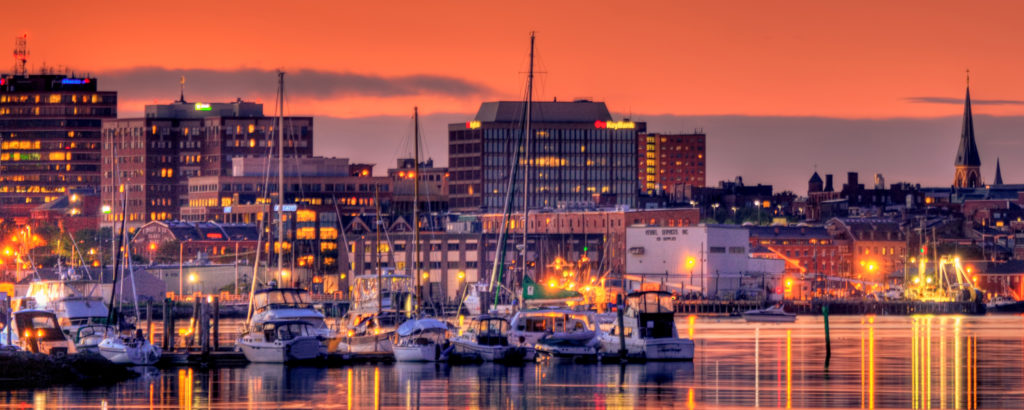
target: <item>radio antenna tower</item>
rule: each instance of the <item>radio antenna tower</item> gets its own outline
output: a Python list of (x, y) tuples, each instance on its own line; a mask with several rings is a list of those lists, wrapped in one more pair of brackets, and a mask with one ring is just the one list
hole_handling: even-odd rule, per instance
[(14, 74), (17, 75), (27, 76), (28, 74), (26, 67), (29, 53), (27, 47), (27, 34), (23, 34), (22, 36), (16, 37), (16, 46), (13, 53), (15, 61)]

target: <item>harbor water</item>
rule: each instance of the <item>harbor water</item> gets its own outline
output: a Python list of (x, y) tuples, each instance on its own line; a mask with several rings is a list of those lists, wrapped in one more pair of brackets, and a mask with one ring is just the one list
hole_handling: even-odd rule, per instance
[(54, 408), (64, 407), (229, 408), (410, 408), (433, 407), (482, 408), (630, 408), (729, 408), (752, 407), (779, 408), (1020, 408), (1024, 402), (1024, 315), (985, 316), (834, 316), (830, 318), (832, 357), (826, 370), (823, 321), (821, 316), (802, 316), (793, 324), (752, 324), (736, 318), (676, 317), (681, 334), (696, 339), (696, 356), (693, 362), (629, 364), (588, 364), (572, 365), (539, 363), (520, 366), (424, 364), (371, 364), (329, 368), (264, 365), (208, 369), (146, 369), (142, 377), (112, 386), (93, 388), (68, 387), (0, 392), (0, 406)]

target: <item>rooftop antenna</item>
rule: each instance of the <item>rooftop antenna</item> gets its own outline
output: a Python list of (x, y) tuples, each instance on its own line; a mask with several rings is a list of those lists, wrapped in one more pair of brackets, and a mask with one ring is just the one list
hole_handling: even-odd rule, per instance
[(26, 67), (29, 53), (27, 47), (27, 34), (23, 34), (22, 36), (16, 37), (16, 46), (13, 53), (15, 60), (14, 74), (17, 75), (27, 76), (28, 75)]
[(970, 81), (970, 70), (968, 69), (966, 69), (966, 84), (969, 89)]
[(180, 98), (179, 102), (184, 103), (186, 102), (184, 96), (184, 91), (186, 80), (184, 75), (182, 75), (180, 81)]

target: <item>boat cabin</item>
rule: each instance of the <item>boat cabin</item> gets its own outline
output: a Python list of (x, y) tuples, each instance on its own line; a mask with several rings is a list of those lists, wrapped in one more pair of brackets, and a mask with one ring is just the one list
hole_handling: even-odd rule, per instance
[(515, 330), (527, 332), (535, 332), (539, 333), (548, 332), (558, 333), (593, 330), (590, 319), (586, 314), (578, 313), (573, 313), (557, 310), (550, 311), (522, 312), (523, 316), (516, 324)]
[(626, 298), (627, 310), (624, 315), (636, 319), (640, 338), (669, 338), (676, 337), (673, 333), (674, 328), (675, 300), (671, 293), (663, 291), (644, 291), (630, 293)]
[(289, 288), (266, 288), (255, 291), (254, 296), (253, 305), (257, 313), (270, 309), (312, 309), (312, 301), (309, 292), (303, 289)]
[(508, 346), (508, 333), (510, 326), (507, 320), (501, 317), (489, 316), (485, 316), (478, 317), (471, 327), (471, 331), (475, 334), (476, 342), (481, 345), (490, 346)]
[(316, 337), (318, 334), (315, 328), (307, 322), (294, 320), (296, 321), (270, 321), (264, 323), (261, 330), (265, 342), (271, 343), (278, 341), (287, 342), (295, 339), (299, 337)]
[(40, 310), (22, 310), (14, 313), (14, 321), (18, 332), (20, 345), (23, 349), (34, 353), (53, 354), (63, 354), (72, 353), (69, 349), (69, 344), (58, 323), (56, 315), (52, 312)]

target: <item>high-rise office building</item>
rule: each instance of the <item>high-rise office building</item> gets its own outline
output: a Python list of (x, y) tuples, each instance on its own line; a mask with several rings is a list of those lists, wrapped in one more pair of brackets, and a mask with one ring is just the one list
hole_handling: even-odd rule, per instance
[[(529, 149), (530, 209), (587, 207), (595, 204), (636, 206), (638, 191), (636, 179), (637, 159), (637, 134), (646, 131), (646, 123), (626, 120), (614, 120), (604, 103), (582, 100), (571, 102), (533, 102), (531, 121), (532, 136)], [(449, 125), (449, 206), (452, 211), (473, 212), (502, 212), (515, 153), (522, 148), (517, 138), (522, 132), (525, 104), (517, 101), (484, 102), (472, 121)], [(515, 181), (514, 207), (522, 210), (523, 167)]]
[[(231, 159), (236, 157), (276, 155), (277, 118), (264, 116), (262, 104), (240, 101), (225, 103), (186, 102), (183, 98), (171, 104), (146, 106), (144, 118), (107, 120), (103, 122), (102, 203), (104, 213), (101, 226), (112, 226), (114, 220), (120, 220), (123, 189), (128, 189), (126, 220), (128, 228), (133, 229), (153, 220), (176, 220), (180, 218), (180, 208), (188, 205), (187, 177), (231, 175), (232, 165)], [(284, 153), (286, 157), (308, 156), (313, 152), (312, 117), (284, 117)]]
[(638, 159), (640, 183), (643, 190), (649, 194), (664, 192), (676, 196), (680, 196), (685, 186), (704, 187), (706, 183), (706, 136), (702, 131), (698, 130), (690, 134), (665, 134), (659, 133), (639, 134), (638, 139)]
[(49, 74), (27, 75), (4, 75), (0, 76), (0, 185), (0, 218), (12, 218), (20, 223), (26, 222), (32, 209), (45, 203), (67, 195), (71, 191), (96, 190), (100, 183), (100, 129), (102, 120), (116, 117), (117, 93), (112, 91), (98, 91), (96, 78)]

